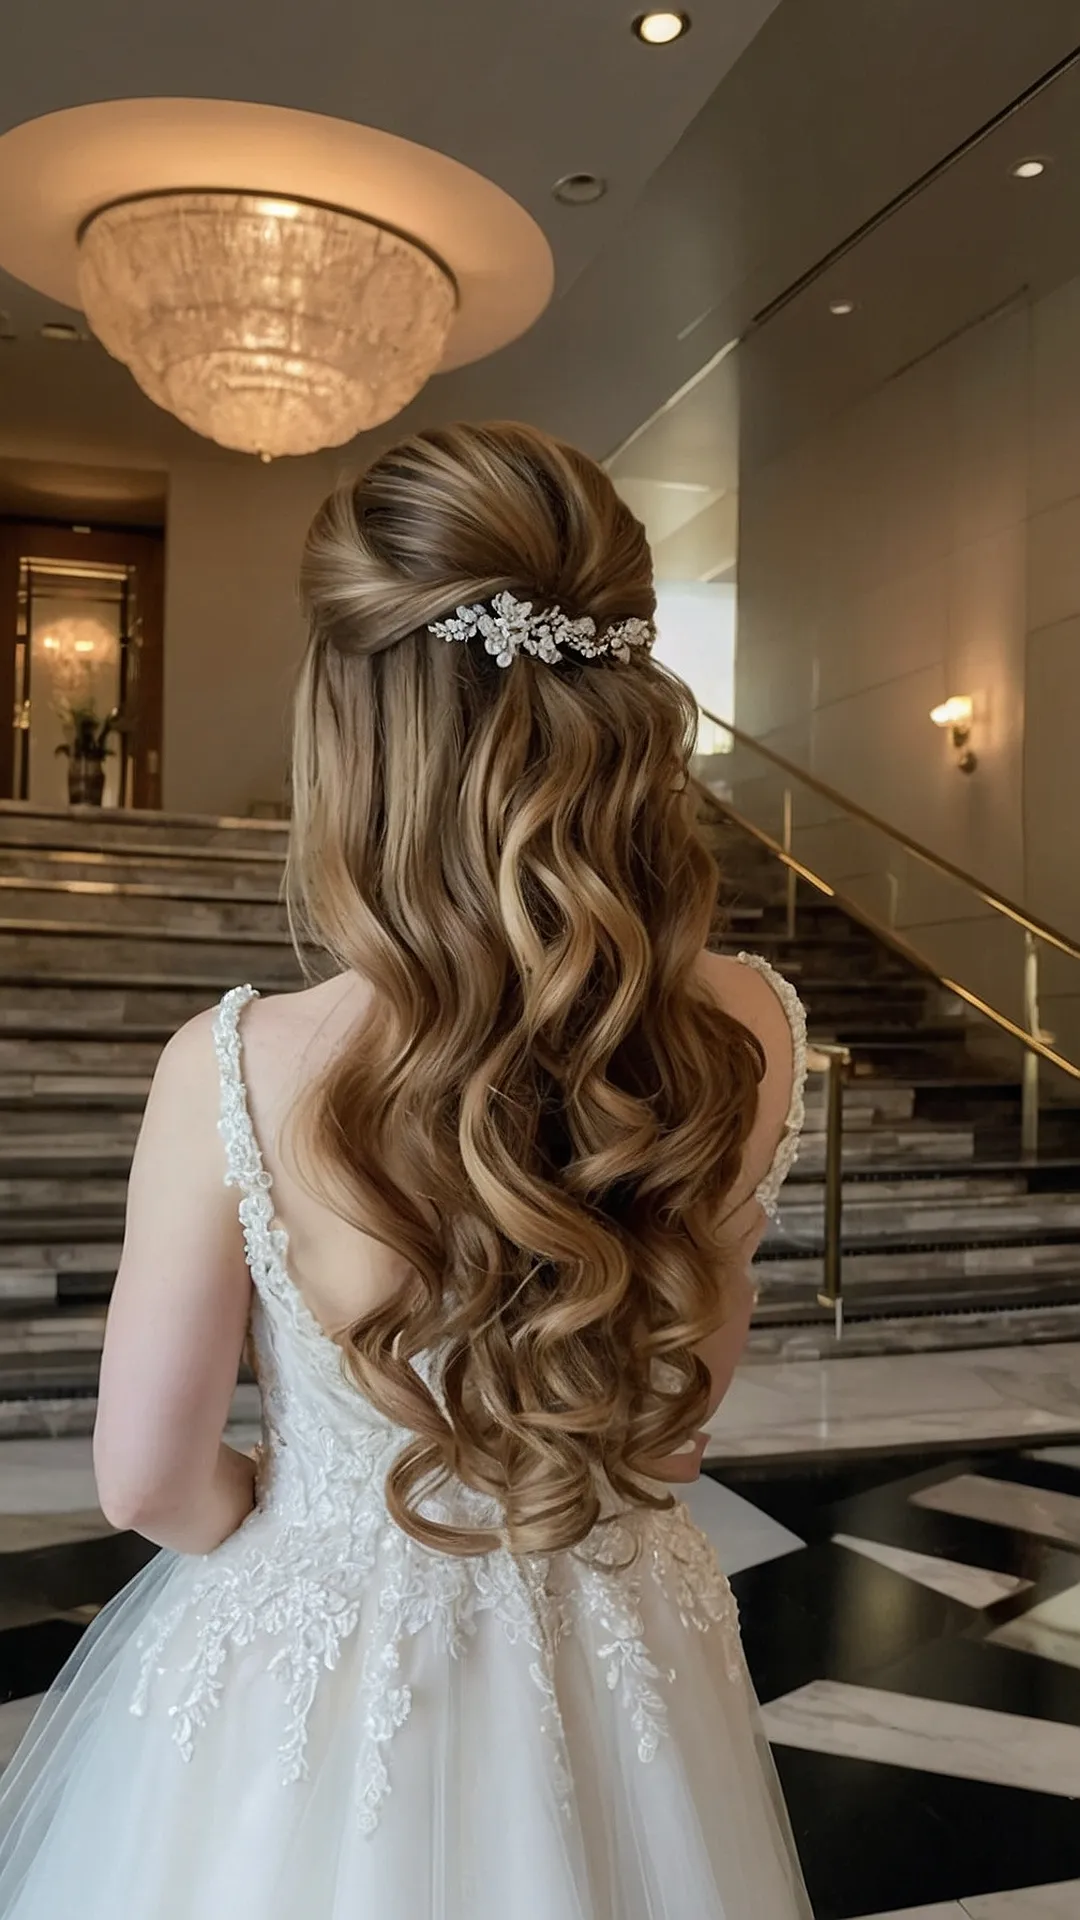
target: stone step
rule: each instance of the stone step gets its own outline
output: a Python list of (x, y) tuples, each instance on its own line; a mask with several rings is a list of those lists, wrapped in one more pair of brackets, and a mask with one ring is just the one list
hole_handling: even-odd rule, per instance
[(882, 1354), (985, 1349), (1080, 1340), (1080, 1303), (1051, 1301), (1045, 1304), (1005, 1305), (977, 1310), (939, 1308), (911, 1314), (898, 1309), (886, 1314), (860, 1314), (856, 1308), (846, 1318), (841, 1336), (837, 1338), (831, 1313), (820, 1310), (817, 1315), (785, 1321), (777, 1319), (754, 1323), (747, 1347), (747, 1361), (840, 1359)]
[[(845, 1252), (884, 1241), (899, 1245), (914, 1238), (959, 1241), (995, 1240), (1007, 1236), (1029, 1236), (1080, 1229), (1080, 1194), (1053, 1193), (981, 1195), (971, 1198), (929, 1198), (894, 1200), (862, 1196), (845, 1200), (842, 1218), (842, 1235)], [(782, 1202), (777, 1226), (766, 1237), (763, 1252), (782, 1251), (799, 1242), (821, 1248), (825, 1212), (822, 1200), (807, 1204), (792, 1198)]]
[(8, 846), (0, 837), (0, 898), (17, 896), (21, 888), (46, 886), (51, 890), (73, 884), (125, 889), (135, 886), (153, 894), (212, 901), (240, 898), (272, 903), (281, 900), (284, 862), (279, 856), (235, 851), (210, 859), (203, 853), (160, 850), (152, 854), (121, 847), (103, 851), (31, 849)]
[(276, 988), (289, 988), (300, 984), (300, 967), (286, 937), (268, 941), (255, 934), (215, 937), (200, 930), (174, 928), (166, 933), (156, 926), (134, 926), (117, 933), (110, 922), (30, 924), (0, 923), (0, 978), (88, 974), (96, 977), (157, 974), (172, 979), (190, 979), (209, 984), (219, 992), (253, 979)]
[[(962, 1126), (922, 1125), (915, 1122), (905, 1126), (877, 1126), (860, 1129), (845, 1129), (843, 1144), (843, 1163), (845, 1167), (871, 1165), (875, 1163), (916, 1163), (922, 1160), (938, 1162), (964, 1162), (973, 1159), (975, 1151), (975, 1131)], [(826, 1136), (823, 1130), (805, 1133), (800, 1145), (796, 1166), (803, 1173), (822, 1173), (824, 1166)]]
[(142, 1109), (150, 1089), (150, 1075), (129, 1075), (121, 1073), (91, 1072), (20, 1073), (0, 1071), (0, 1108), (23, 1115), (27, 1108), (40, 1104), (54, 1108), (64, 1103), (84, 1105), (116, 1106)]
[(283, 860), (288, 840), (288, 822), (178, 814), (146, 810), (66, 809), (44, 809), (20, 802), (0, 801), (0, 843), (7, 847), (41, 847), (65, 850), (127, 848), (139, 858), (161, 849), (171, 852), (180, 849), (202, 856), (232, 856), (239, 852), (247, 857)]
[(107, 1236), (99, 1241), (64, 1240), (55, 1233), (55, 1221), (53, 1235), (40, 1234), (0, 1243), (0, 1303), (10, 1309), (31, 1304), (38, 1307), (54, 1304), (63, 1296), (79, 1300), (108, 1300), (120, 1259), (120, 1238), (115, 1222), (108, 1223)]
[(121, 977), (114, 974), (52, 974), (47, 978), (5, 977), (0, 971), (0, 1033), (43, 1036), (79, 1033), (91, 1038), (98, 1029), (119, 1039), (133, 1028), (139, 1037), (164, 1039), (193, 1016), (216, 1003), (224, 989), (216, 980), (210, 983), (134, 973)]
[[(86, 1435), (92, 1434), (96, 1413), (96, 1376), (87, 1381), (77, 1382), (73, 1391), (38, 1390), (0, 1399), (0, 1439)], [(257, 1434), (260, 1412), (258, 1388), (253, 1383), (241, 1382), (235, 1390), (226, 1435), (235, 1445), (250, 1446)]]
[[(914, 1089), (881, 1081), (848, 1084), (844, 1090), (844, 1130), (854, 1126), (869, 1127), (880, 1121), (909, 1121), (914, 1115), (915, 1098)], [(805, 1101), (807, 1132), (820, 1132), (826, 1124), (827, 1110), (822, 1076), (812, 1075), (808, 1083)], [(0, 1042), (0, 1063), (3, 1056)]]
[[(937, 1299), (948, 1282), (947, 1293), (954, 1294), (956, 1286), (977, 1282), (976, 1293), (995, 1277), (1008, 1276), (1011, 1282), (1047, 1274), (1063, 1277), (1080, 1300), (1080, 1255), (1074, 1235), (1061, 1242), (1048, 1240), (1024, 1244), (961, 1246), (939, 1245), (930, 1237), (927, 1245), (868, 1250), (862, 1249), (844, 1253), (843, 1268), (844, 1290), (856, 1296), (867, 1289), (901, 1289), (904, 1296), (920, 1283)], [(823, 1262), (818, 1255), (777, 1258), (771, 1254), (758, 1261), (754, 1271), (763, 1300), (814, 1299), (824, 1283)]]
[(24, 1159), (31, 1155), (43, 1160), (54, 1154), (95, 1152), (109, 1159), (133, 1146), (141, 1119), (141, 1107), (124, 1110), (114, 1104), (103, 1110), (74, 1101), (50, 1106), (35, 1101), (30, 1113), (24, 1100), (6, 1107), (0, 1102), (0, 1149), (6, 1155)]
[(188, 939), (204, 936), (217, 939), (258, 938), (274, 943), (289, 941), (286, 911), (280, 900), (199, 899), (178, 890), (163, 891), (133, 883), (121, 887), (98, 881), (31, 882), (0, 875), (0, 927), (11, 926), (28, 931), (53, 929), (57, 923), (72, 923), (79, 936), (92, 937), (87, 918), (106, 916), (110, 932), (126, 928), (172, 934)]
[(17, 1215), (28, 1213), (39, 1215), (47, 1210), (58, 1220), (71, 1211), (82, 1212), (88, 1209), (122, 1220), (127, 1190), (127, 1175), (90, 1172), (79, 1175), (68, 1168), (59, 1172), (10, 1175), (3, 1171), (3, 1160), (0, 1156), (0, 1216), (12, 1222)]
[(105, 1332), (106, 1312), (105, 1306), (81, 1307), (76, 1311), (40, 1314), (0, 1312), (0, 1393), (3, 1389), (3, 1375), (5, 1366), (10, 1370), (19, 1359), (76, 1355), (100, 1357)]
[(6, 1037), (0, 1030), (0, 1081), (11, 1075), (104, 1075), (120, 1073), (148, 1078), (153, 1072), (161, 1051), (161, 1043), (135, 1036), (122, 1038)]

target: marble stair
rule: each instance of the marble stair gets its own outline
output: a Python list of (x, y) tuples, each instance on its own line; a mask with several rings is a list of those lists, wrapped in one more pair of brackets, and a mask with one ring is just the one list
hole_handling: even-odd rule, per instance
[[(754, 1345), (763, 1354), (857, 1353), (1075, 1338), (1080, 1331), (1080, 1108), (1056, 1107), (1043, 1119), (1040, 1157), (1032, 1164), (1021, 1153), (1019, 1059), (989, 1066), (964, 1006), (807, 886), (797, 891), (796, 940), (786, 940), (785, 876), (777, 860), (731, 824), (716, 831), (727, 899), (743, 912), (752, 904), (759, 914), (756, 944), (795, 982), (806, 1004), (811, 1038), (847, 1043), (854, 1063), (844, 1102), (844, 1285), (847, 1321), (840, 1349), (816, 1298), (823, 1278), (825, 1122), (823, 1082), (812, 1077), (807, 1093), (807, 1128), (796, 1168), (761, 1251)], [(721, 945), (734, 944), (721, 927)]]
[[(46, 813), (0, 805), (0, 1434), (84, 1430), (91, 1422), (105, 1308), (119, 1257), (127, 1170), (158, 1050), (177, 1026), (241, 979), (273, 991), (300, 983), (280, 900), (286, 829), (279, 824), (143, 814)], [(1018, 1089), (1007, 1073), (991, 1077), (972, 1054), (964, 1011), (817, 895), (799, 899), (795, 940), (787, 939), (780, 876), (754, 845), (726, 838), (722, 854), (728, 894), (720, 945), (763, 952), (794, 980), (808, 1005), (812, 1034), (849, 1043), (856, 1067), (845, 1097), (845, 1279), (850, 1314), (844, 1352), (1078, 1336), (1080, 1320), (1080, 1116), (1064, 1111), (1050, 1128), (1045, 1159), (1025, 1166), (1018, 1148)], [(822, 1258), (824, 1113), (820, 1083), (810, 1082), (806, 1133), (799, 1163), (762, 1251), (755, 1346), (764, 1353), (832, 1351), (831, 1323), (816, 1303)]]

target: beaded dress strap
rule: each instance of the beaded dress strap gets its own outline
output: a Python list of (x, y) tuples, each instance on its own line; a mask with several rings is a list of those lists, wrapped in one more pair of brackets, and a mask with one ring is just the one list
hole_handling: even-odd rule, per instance
[(772, 988), (784, 1009), (791, 1029), (793, 1049), (793, 1079), (791, 1096), (785, 1127), (769, 1170), (756, 1190), (755, 1196), (767, 1214), (775, 1214), (780, 1193), (796, 1161), (800, 1138), (805, 1122), (805, 1088), (808, 1058), (807, 1029), (805, 1008), (792, 984), (759, 955), (744, 952), (737, 956), (738, 962), (760, 974)]
[(215, 1015), (213, 1033), (220, 1078), (220, 1113), (218, 1129), (224, 1144), (226, 1157), (226, 1185), (239, 1187), (245, 1195), (269, 1190), (270, 1180), (264, 1166), (251, 1119), (241, 1061), (240, 1017), (244, 1009), (259, 994), (251, 985), (244, 985), (231, 989), (221, 1001)]

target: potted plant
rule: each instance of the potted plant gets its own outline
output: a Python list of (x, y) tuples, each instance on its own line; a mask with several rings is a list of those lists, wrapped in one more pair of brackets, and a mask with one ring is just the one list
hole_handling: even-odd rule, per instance
[(70, 805), (102, 806), (105, 779), (105, 761), (113, 753), (108, 741), (112, 735), (122, 730), (124, 723), (117, 708), (102, 717), (93, 702), (84, 698), (80, 701), (70, 700), (60, 703), (57, 710), (69, 737), (57, 747), (56, 752), (68, 758), (68, 792)]

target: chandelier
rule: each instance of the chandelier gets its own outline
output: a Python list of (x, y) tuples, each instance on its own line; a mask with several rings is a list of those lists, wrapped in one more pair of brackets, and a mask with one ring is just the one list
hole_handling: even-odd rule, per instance
[(79, 296), (91, 329), (110, 353), (126, 365), (146, 395), (190, 428), (228, 448), (264, 456), (301, 455), (340, 444), (390, 418), (410, 402), (441, 363), (457, 305), (457, 289), (449, 271), (422, 245), (370, 218), (302, 200), (219, 190), (162, 192), (124, 200), (92, 214), (80, 231), (77, 266)]

